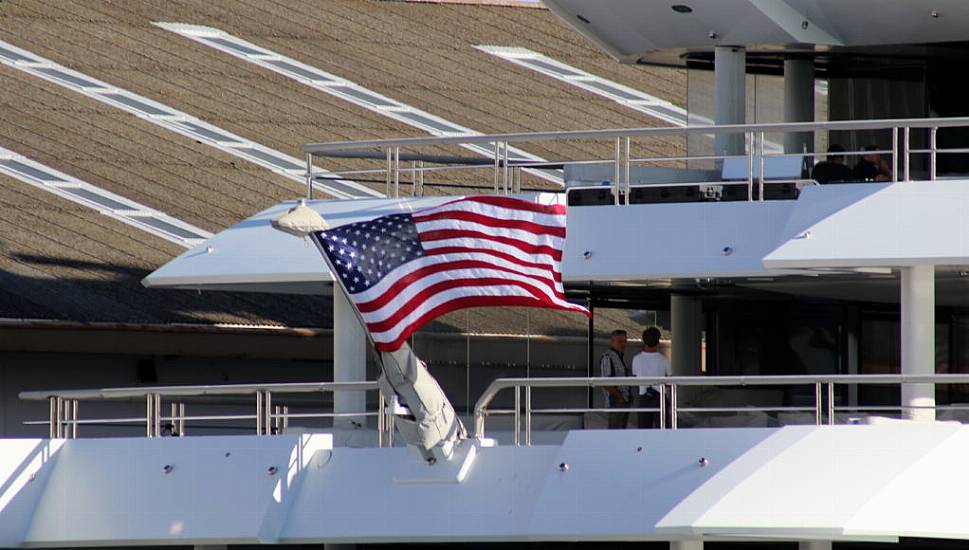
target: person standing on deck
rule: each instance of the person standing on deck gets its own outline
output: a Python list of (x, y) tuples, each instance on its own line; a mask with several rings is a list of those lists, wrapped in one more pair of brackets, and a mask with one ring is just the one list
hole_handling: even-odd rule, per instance
[[(611, 333), (610, 348), (600, 357), (600, 376), (605, 377), (622, 377), (631, 376), (631, 371), (627, 368), (624, 358), (624, 354), (627, 344), (627, 333), (623, 330), (615, 330)], [(631, 406), (632, 400), (631, 388), (627, 386), (604, 386), (609, 409), (627, 409)], [(608, 416), (608, 429), (622, 429), (626, 427), (629, 417), (629, 411), (615, 412), (609, 411)]]
[[(671, 375), (671, 365), (668, 359), (657, 350), (661, 336), (660, 330), (655, 327), (648, 327), (642, 334), (644, 350), (633, 358), (632, 365), (633, 376), (644, 377), (665, 377)], [(662, 385), (639, 385), (637, 408), (647, 408), (660, 409), (660, 397), (662, 390)], [(660, 427), (660, 415), (665, 413), (662, 409), (659, 413), (642, 411), (638, 413), (638, 428), (643, 429), (656, 429)]]

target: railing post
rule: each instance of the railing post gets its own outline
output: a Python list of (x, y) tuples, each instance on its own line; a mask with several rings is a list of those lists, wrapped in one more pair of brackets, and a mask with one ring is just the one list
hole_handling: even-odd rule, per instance
[(494, 173), (493, 177), (494, 181), (494, 193), (499, 195), (500, 170), (500, 142), (496, 140), (493, 144), (494, 146)]
[(282, 409), (283, 416), (282, 423), (282, 429), (284, 433), (287, 430), (289, 425), (289, 421), (288, 406), (283, 406)]
[(388, 147), (385, 151), (386, 158), (385, 181), (385, 195), (389, 197), (390, 195), (392, 178), (393, 166), (393, 154), (392, 149)]
[(312, 160), (313, 156), (312, 153), (307, 153), (306, 158), (306, 169), (307, 199), (312, 201), (313, 197), (313, 167)]
[(63, 437), (62, 417), (63, 403), (63, 398), (57, 396), (56, 401), (56, 429), (55, 433), (57, 438), (59, 439)]
[(506, 140), (503, 144), (503, 156), (502, 179), (502, 189), (504, 194), (507, 195), (510, 189), (509, 185), (509, 145)]
[(661, 384), (660, 388), (659, 405), (659, 425), (661, 430), (666, 430), (666, 393), (668, 388), (668, 384)]
[(671, 394), (670, 398), (671, 406), (671, 429), (675, 430), (678, 428), (677, 415), (677, 384), (671, 384)]
[(624, 158), (624, 183), (626, 202), (628, 204), (630, 200), (631, 192), (631, 180), (630, 155), (631, 138), (628, 136), (625, 137)]
[(400, 166), (399, 147), (394, 147), (394, 160), (393, 195), (394, 199), (399, 197), (399, 188), (400, 170)]
[(910, 166), (911, 162), (910, 145), (910, 127), (903, 127), (903, 148), (905, 153), (904, 172), (904, 182), (910, 182)]
[(938, 128), (934, 127), (930, 129), (930, 180), (934, 181), (937, 177), (937, 134)]
[(892, 127), (892, 173), (893, 183), (897, 183), (898, 181), (899, 146), (899, 142), (898, 127)]
[(256, 404), (256, 435), (262, 435), (263, 406), (263, 402), (262, 400), (263, 396), (261, 390), (256, 390), (255, 394)]
[(264, 408), (263, 408), (265, 417), (263, 423), (264, 435), (272, 435), (272, 398), (271, 391), (265, 389), (264, 394)]
[(377, 424), (378, 440), (378, 448), (382, 448), (384, 443), (384, 432), (385, 428), (384, 424), (385, 404), (383, 393), (378, 390)]
[(531, 393), (532, 387), (529, 385), (525, 387), (525, 446), (531, 446), (532, 438), (532, 421), (531, 398)]
[(615, 141), (613, 185), (612, 186), (614, 194), (614, 201), (615, 205), (620, 205), (620, 186), (621, 164), (621, 138), (617, 137), (616, 136)]
[(184, 437), (186, 429), (185, 428), (185, 406), (184, 402), (179, 403), (178, 417), (178, 431), (179, 437)]
[(754, 132), (746, 132), (747, 149), (748, 195), (748, 201), (753, 201), (754, 177), (754, 162), (756, 141)]
[(766, 139), (765, 132), (761, 131), (759, 135), (759, 200), (764, 202), (764, 196), (765, 180), (766, 176), (765, 171), (765, 143)]
[(71, 438), (76, 439), (77, 438), (78, 426), (78, 400), (74, 399), (76, 400), (72, 400), (72, 433)]
[(827, 390), (828, 396), (828, 425), (835, 425), (835, 399), (834, 382), (829, 382)]
[(514, 402), (514, 415), (513, 413), (514, 420), (513, 424), (514, 430), (514, 445), (519, 447), (520, 443), (521, 410), (520, 412), (520, 385), (515, 385)]
[(522, 172), (522, 168), (516, 165), (514, 173), (514, 193), (521, 193), (522, 189), (521, 182)]
[(161, 436), (161, 415), (162, 417), (161, 406), (162, 402), (160, 393), (153, 394), (154, 403), (153, 407), (154, 417), (153, 421), (154, 433), (155, 438)]
[(153, 437), (152, 430), (152, 422), (153, 414), (152, 410), (153, 408), (154, 400), (151, 394), (147, 393), (145, 396), (146, 398), (146, 437)]
[(816, 425), (821, 425), (823, 421), (822, 416), (822, 383), (818, 381), (815, 385), (815, 393), (816, 421)]
[(49, 439), (56, 439), (56, 423), (57, 419), (56, 414), (56, 402), (57, 398), (52, 396), (48, 398), (49, 402)]

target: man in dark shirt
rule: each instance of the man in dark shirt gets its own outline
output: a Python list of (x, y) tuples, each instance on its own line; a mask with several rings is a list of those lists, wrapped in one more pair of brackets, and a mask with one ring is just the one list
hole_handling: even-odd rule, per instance
[[(616, 330), (611, 333), (610, 348), (600, 357), (600, 376), (605, 377), (622, 377), (631, 376), (631, 372), (627, 367), (623, 357), (627, 344), (627, 333), (623, 330)], [(622, 429), (626, 427), (629, 419), (629, 412), (621, 410), (630, 408), (632, 401), (631, 386), (604, 386), (609, 409), (620, 409), (620, 412), (608, 412), (608, 429)]]
[(812, 178), (821, 184), (836, 183), (840, 183), (852, 180), (852, 172), (845, 164), (844, 147), (837, 144), (832, 144), (827, 151), (827, 159), (816, 164), (812, 172)]
[(874, 145), (870, 145), (864, 148), (868, 154), (864, 155), (855, 166), (852, 172), (852, 176), (855, 181), (865, 182), (878, 181), (888, 181), (892, 179), (891, 169), (881, 155), (872, 151), (878, 151), (878, 147)]

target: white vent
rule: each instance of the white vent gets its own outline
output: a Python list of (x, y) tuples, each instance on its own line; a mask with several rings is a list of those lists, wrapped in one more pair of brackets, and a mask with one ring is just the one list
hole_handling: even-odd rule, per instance
[(32, 160), (0, 146), (0, 172), (35, 187), (97, 211), (122, 222), (165, 239), (186, 248), (190, 248), (211, 237), (211, 233), (119, 195), (110, 192)]
[[(297, 182), (301, 185), (305, 184), (306, 165), (305, 161), (266, 147), (168, 106), (114, 86), (36, 55), (6, 42), (0, 40), (0, 63), (44, 79), (102, 102), (124, 110), (142, 119), (182, 134), (236, 156), (257, 164)], [(314, 174), (318, 174), (324, 182), (314, 182), (316, 188), (337, 198), (356, 198), (383, 197), (381, 193), (356, 182), (342, 179), (336, 174), (314, 167)]]
[[(213, 27), (173, 23), (155, 22), (156, 25), (246, 61), (263, 67), (331, 95), (350, 102), (376, 113), (420, 129), (436, 136), (467, 136), (481, 134), (473, 130), (398, 101), (348, 80), (264, 48)], [(558, 184), (563, 184), (562, 170), (544, 169), (527, 169), (534, 175)], [(513, 147), (509, 147), (509, 157), (520, 161), (546, 162), (542, 158)], [(462, 147), (489, 158), (494, 156), (494, 146), (467, 144)]]

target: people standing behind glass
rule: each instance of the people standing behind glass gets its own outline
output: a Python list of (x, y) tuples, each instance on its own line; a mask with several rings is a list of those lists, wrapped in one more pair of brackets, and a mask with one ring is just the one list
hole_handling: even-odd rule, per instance
[(852, 171), (845, 164), (845, 148), (838, 144), (832, 144), (827, 151), (826, 160), (817, 163), (814, 167), (812, 171), (811, 177), (820, 184), (837, 183), (847, 182), (852, 180)]
[(864, 149), (867, 153), (857, 163), (852, 171), (852, 180), (860, 182), (887, 181), (892, 180), (892, 171), (888, 163), (883, 159), (879, 153), (873, 153), (873, 151), (878, 151), (878, 147), (874, 145), (869, 145)]
[[(621, 377), (632, 376), (624, 360), (624, 354), (627, 344), (627, 333), (623, 330), (615, 330), (611, 333), (610, 348), (600, 357), (600, 376), (605, 377)], [(632, 402), (632, 392), (630, 386), (603, 386), (606, 395), (609, 409), (628, 409)], [(629, 412), (613, 412), (608, 412), (608, 429), (622, 429), (626, 427), (629, 417)]]
[[(634, 376), (643, 377), (666, 377), (671, 375), (671, 366), (669, 360), (658, 351), (658, 347), (661, 335), (659, 329), (652, 326), (643, 331), (642, 336), (644, 347), (643, 351), (635, 356), (632, 363), (632, 371)], [(644, 408), (659, 409), (661, 404), (660, 396), (662, 391), (662, 386), (658, 384), (639, 386), (637, 408)], [(663, 412), (650, 412), (640, 411), (638, 415), (638, 428), (643, 429), (655, 429), (660, 427), (660, 416)]]

